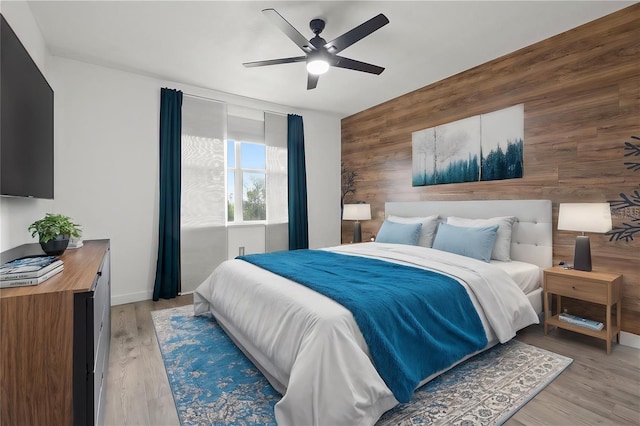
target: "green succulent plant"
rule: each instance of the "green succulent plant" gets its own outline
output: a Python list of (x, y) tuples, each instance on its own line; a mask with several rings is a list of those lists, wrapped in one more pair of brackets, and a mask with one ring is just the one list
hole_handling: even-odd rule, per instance
[(80, 237), (80, 225), (73, 223), (69, 217), (64, 215), (47, 213), (45, 217), (32, 223), (28, 228), (33, 238), (38, 235), (39, 242), (45, 243), (59, 236)]

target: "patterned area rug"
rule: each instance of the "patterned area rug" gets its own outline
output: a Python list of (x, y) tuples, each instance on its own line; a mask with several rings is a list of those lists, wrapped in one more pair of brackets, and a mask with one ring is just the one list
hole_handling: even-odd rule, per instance
[[(219, 326), (212, 317), (193, 317), (193, 306), (187, 306), (151, 312), (181, 425), (275, 425), (274, 406), (280, 397), (260, 372), (242, 353)], [(572, 359), (513, 340), (504, 345), (499, 345), (460, 364), (417, 390), (411, 402), (397, 406), (383, 415), (376, 425), (487, 425), (502, 424), (571, 364)]]

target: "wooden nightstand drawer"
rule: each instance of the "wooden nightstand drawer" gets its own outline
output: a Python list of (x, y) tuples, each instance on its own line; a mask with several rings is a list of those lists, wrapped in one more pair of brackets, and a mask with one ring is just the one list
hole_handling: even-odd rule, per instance
[(607, 296), (608, 286), (604, 283), (589, 281), (582, 281), (574, 278), (557, 276), (547, 274), (545, 283), (547, 292), (586, 301), (602, 304), (607, 304)]

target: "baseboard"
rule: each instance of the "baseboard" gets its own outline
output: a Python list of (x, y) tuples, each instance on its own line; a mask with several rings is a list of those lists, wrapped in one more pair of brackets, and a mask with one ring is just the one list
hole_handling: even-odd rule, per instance
[[(153, 296), (153, 291), (148, 291), (146, 292), (142, 292), (132, 293), (121, 295), (116, 296), (112, 295), (111, 300), (111, 306), (115, 306), (125, 304), (139, 302), (141, 301), (152, 300)], [(178, 295), (183, 295), (192, 294), (193, 291), (189, 292), (183, 292)]]
[(620, 333), (620, 344), (623, 345), (635, 348), (640, 349), (640, 336), (635, 334), (623, 331), (621, 332)]
[(153, 298), (153, 291), (143, 291), (145, 292), (130, 293), (122, 295), (113, 295), (112, 293), (111, 300), (111, 306), (115, 306), (125, 304), (149, 300)]

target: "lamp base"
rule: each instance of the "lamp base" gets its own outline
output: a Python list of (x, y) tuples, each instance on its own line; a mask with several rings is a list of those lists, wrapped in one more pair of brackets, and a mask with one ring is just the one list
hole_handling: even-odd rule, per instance
[(354, 225), (354, 233), (353, 242), (356, 243), (360, 243), (362, 240), (361, 230), (361, 226), (360, 222), (356, 221)]
[(578, 236), (576, 240), (574, 256), (574, 269), (584, 271), (591, 271), (592, 269), (591, 257), (590, 248), (590, 241), (588, 236)]

